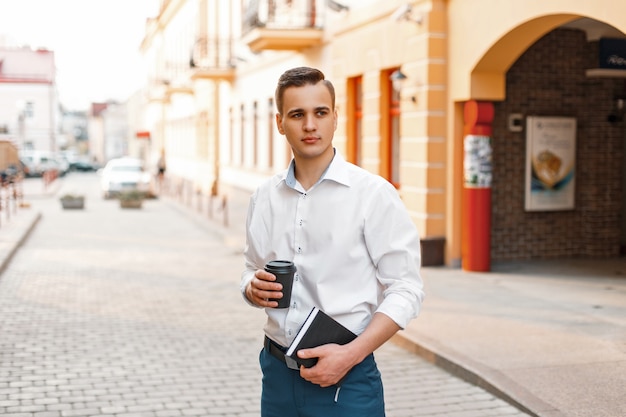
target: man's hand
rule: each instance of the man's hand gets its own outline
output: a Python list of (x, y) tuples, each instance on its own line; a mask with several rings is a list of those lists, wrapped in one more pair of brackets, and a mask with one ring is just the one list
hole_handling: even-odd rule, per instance
[(308, 358), (318, 358), (316, 365), (310, 368), (300, 367), (300, 374), (302, 378), (312, 383), (325, 387), (331, 386), (337, 384), (356, 364), (360, 362), (355, 360), (355, 356), (348, 345), (327, 344), (315, 348), (298, 350), (298, 356), (303, 359)]
[(276, 308), (278, 305), (278, 301), (268, 301), (268, 299), (279, 299), (283, 297), (282, 290), (282, 284), (274, 282), (276, 278), (274, 275), (260, 268), (259, 270), (255, 271), (255, 275), (246, 288), (245, 295), (250, 302), (260, 307)]
[(329, 344), (310, 349), (303, 349), (297, 352), (300, 358), (319, 358), (315, 366), (310, 368), (300, 367), (300, 374), (303, 378), (315, 384), (325, 387), (333, 385), (340, 381), (353, 367), (362, 361), (395, 334), (401, 328), (391, 319), (383, 313), (375, 313), (372, 320), (363, 333), (351, 342), (345, 345)]

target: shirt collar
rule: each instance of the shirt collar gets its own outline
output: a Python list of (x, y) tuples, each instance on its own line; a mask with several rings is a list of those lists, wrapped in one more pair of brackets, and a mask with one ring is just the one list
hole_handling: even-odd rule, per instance
[[(348, 170), (349, 165), (340, 153), (334, 148), (334, 156), (330, 164), (322, 175), (317, 184), (324, 180), (331, 180), (349, 187), (350, 185)], [(282, 180), (284, 180), (285, 184), (291, 188), (296, 188), (295, 167), (295, 160), (292, 158), (290, 165), (283, 175)]]

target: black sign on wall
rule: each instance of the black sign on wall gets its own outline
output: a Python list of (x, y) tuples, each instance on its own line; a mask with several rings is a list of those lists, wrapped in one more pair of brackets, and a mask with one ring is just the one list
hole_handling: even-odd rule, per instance
[(599, 68), (616, 69), (621, 69), (626, 70), (626, 39), (608, 38), (602, 38), (599, 42)]

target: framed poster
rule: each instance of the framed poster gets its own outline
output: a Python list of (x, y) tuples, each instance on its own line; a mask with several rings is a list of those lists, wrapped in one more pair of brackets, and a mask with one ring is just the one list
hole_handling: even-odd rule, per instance
[(572, 210), (575, 206), (575, 181), (576, 119), (567, 117), (549, 117), (527, 116), (526, 161), (525, 211), (545, 211)]

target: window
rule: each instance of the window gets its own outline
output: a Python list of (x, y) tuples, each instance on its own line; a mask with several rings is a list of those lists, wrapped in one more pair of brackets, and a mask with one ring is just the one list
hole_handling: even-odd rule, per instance
[(347, 157), (348, 161), (360, 166), (361, 164), (362, 130), (362, 75), (348, 79), (347, 93), (348, 97), (347, 116)]
[(252, 122), (253, 138), (253, 166), (257, 168), (258, 162), (258, 118), (259, 120), (258, 113), (258, 102), (254, 100), (253, 105), (253, 118)]
[(233, 109), (231, 106), (229, 109), (229, 160), (231, 164), (234, 164), (234, 126), (235, 122)]
[(268, 103), (268, 167), (274, 168), (274, 157), (273, 159), (274, 151), (275, 118), (274, 107), (274, 102), (273, 98), (269, 98)]
[(29, 118), (33, 118), (34, 116), (34, 103), (29, 101), (30, 102), (26, 102), (24, 108), (24, 117)]
[(244, 153), (245, 145), (245, 108), (244, 104), (241, 104), (240, 107), (240, 165), (243, 166), (245, 161), (245, 151)]
[(400, 141), (400, 97), (399, 92), (395, 91), (389, 77), (397, 68), (393, 68), (381, 72), (380, 83), (381, 92), (380, 109), (381, 120), (380, 127), (380, 174), (390, 182), (397, 188), (399, 187)]

